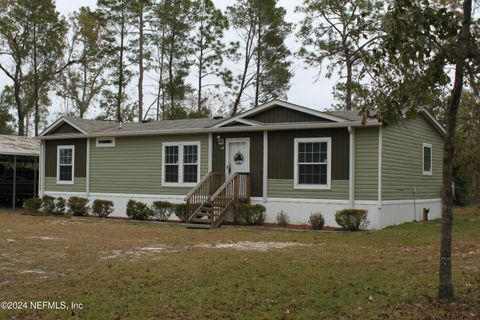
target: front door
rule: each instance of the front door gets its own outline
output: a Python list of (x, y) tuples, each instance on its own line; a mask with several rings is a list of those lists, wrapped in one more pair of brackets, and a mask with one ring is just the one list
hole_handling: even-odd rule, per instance
[(248, 138), (237, 138), (233, 139), (226, 139), (226, 174), (227, 178), (236, 172), (250, 172), (250, 162), (249, 153), (250, 149), (249, 142), (250, 142)]

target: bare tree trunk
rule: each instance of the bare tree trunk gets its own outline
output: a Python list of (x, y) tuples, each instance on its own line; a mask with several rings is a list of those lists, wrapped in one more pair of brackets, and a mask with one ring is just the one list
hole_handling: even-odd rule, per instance
[(247, 80), (246, 81), (247, 74), (250, 64), (252, 42), (253, 44), (254, 31), (252, 31), (253, 27), (251, 26), (248, 33), (246, 42), (245, 53), (245, 59), (244, 64), (241, 81), (235, 101), (232, 109), (231, 116), (235, 116), (237, 114), (239, 105), (241, 100), (241, 98), (245, 89)]
[[(163, 82), (164, 64), (164, 44), (165, 28), (163, 25), (162, 29), (162, 33), (160, 51), (160, 53), (159, 66), (160, 64), (159, 77), (158, 83), (157, 100), (156, 121), (159, 121), (160, 109), (160, 105), (163, 112), (164, 110), (164, 95), (165, 97), (164, 89), (162, 89)], [(162, 102), (160, 102), (161, 100), (162, 98)]]
[(37, 46), (36, 41), (37, 41), (36, 34), (36, 24), (33, 28), (33, 57), (34, 79), (34, 109), (35, 107), (34, 114), (34, 120), (35, 136), (38, 136), (39, 132), (39, 123), (40, 119), (39, 114), (39, 95), (38, 72), (37, 50)]
[(143, 18), (144, 12), (144, 2), (140, 0), (139, 19), (139, 58), (138, 56), (139, 62), (139, 69), (138, 88), (138, 92), (139, 114), (139, 122), (142, 122), (143, 118), (143, 90), (144, 68), (143, 62), (144, 56), (144, 16)]
[(347, 54), (346, 63), (346, 70), (347, 74), (346, 85), (345, 108), (347, 110), (352, 110), (352, 63), (350, 58)]
[(174, 77), (173, 69), (174, 67), (173, 63), (174, 45), (175, 39), (173, 34), (172, 37), (170, 47), (168, 67), (169, 77), (170, 100), (170, 110), (173, 110), (175, 106), (174, 107), (175, 102)]
[(122, 9), (121, 24), (120, 40), (119, 57), (119, 80), (117, 96), (117, 122), (121, 122), (122, 120), (122, 112), (121, 112), (123, 88), (124, 76), (123, 63), (124, 65), (124, 63), (123, 59), (125, 47), (124, 49), (125, 33), (125, 9)]
[[(198, 76), (198, 84), (197, 103), (197, 107), (199, 114), (202, 110), (202, 90), (203, 70), (203, 45), (200, 49), (199, 65)], [(203, 41), (203, 37), (202, 35), (201, 41)]]
[(17, 119), (18, 131), (18, 135), (20, 136), (24, 136), (25, 134), (25, 116), (22, 110), (20, 110), (22, 109), (17, 107), (17, 114), (18, 118)]
[(463, 81), (468, 51), (467, 47), (470, 35), (471, 14), (472, 0), (465, 0), (463, 4), (463, 22), (462, 29), (459, 34), (457, 43), (458, 47), (455, 71), (454, 86), (452, 90), (451, 97), (447, 110), (445, 122), (447, 136), (444, 143), (443, 172), (443, 201), (440, 256), (439, 279), (439, 286), (438, 297), (441, 299), (452, 299), (454, 296), (454, 292), (452, 280), (452, 262), (451, 258), (452, 244), (452, 233), (453, 213), (452, 209), (453, 203), (453, 187), (452, 189), (453, 173), (454, 142), (457, 118), (457, 114), (463, 88)]
[(262, 42), (261, 35), (261, 26), (259, 21), (258, 23), (257, 46), (256, 51), (257, 51), (256, 72), (255, 96), (255, 98), (254, 107), (258, 107), (259, 103), (260, 88), (261, 58), (262, 51), (261, 50), (261, 40)]

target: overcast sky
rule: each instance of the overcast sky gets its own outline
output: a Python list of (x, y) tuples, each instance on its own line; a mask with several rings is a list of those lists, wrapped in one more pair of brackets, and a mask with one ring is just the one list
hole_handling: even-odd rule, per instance
[[(305, 69), (305, 65), (297, 58), (293, 58), (293, 62), (292, 67), (295, 75), (291, 81), (291, 87), (288, 93), (288, 101), (305, 106), (321, 110), (330, 106), (333, 102), (332, 91), (332, 87), (338, 79), (326, 79), (323, 74), (315, 83), (319, 69), (311, 68)], [(57, 0), (56, 2), (59, 12), (66, 16), (75, 11), (82, 6), (86, 6), (95, 7), (96, 0)], [(302, 0), (279, 0), (279, 4), (287, 9), (287, 21), (295, 23), (300, 22), (301, 16), (294, 12), (296, 6), (301, 4)], [(54, 99), (54, 105), (50, 110), (50, 121), (56, 118), (58, 113), (62, 108), (63, 101), (59, 99)], [(295, 42), (294, 33), (287, 39), (287, 44), (292, 52), (296, 52), (300, 46)], [(234, 1), (220, 0), (213, 0), (217, 7), (223, 10), (228, 6), (234, 4)], [(0, 76), (0, 86), (10, 83), (3, 73)], [(146, 93), (145, 102), (146, 105), (150, 104), (154, 99)], [(136, 97), (136, 93), (134, 90), (135, 84), (133, 81), (129, 91), (132, 96)], [(228, 33), (225, 40), (228, 42), (233, 40), (234, 33)], [(87, 116), (91, 117), (95, 116), (98, 112), (92, 111)], [(236, 65), (228, 65), (234, 70)]]

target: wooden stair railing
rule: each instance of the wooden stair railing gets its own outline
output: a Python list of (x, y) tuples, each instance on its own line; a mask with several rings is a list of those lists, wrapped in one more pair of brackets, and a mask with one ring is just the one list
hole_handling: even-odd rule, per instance
[(212, 227), (217, 227), (222, 223), (226, 211), (231, 205), (244, 202), (248, 202), (250, 199), (250, 173), (244, 173), (236, 172), (230, 176), (216, 192), (209, 198), (209, 202), (213, 208)]
[(204, 176), (196, 186), (187, 194), (185, 198), (186, 204), (186, 211), (188, 216), (187, 223), (200, 211), (205, 203), (207, 203), (210, 197), (224, 182), (225, 177), (223, 173), (217, 172), (210, 172)]

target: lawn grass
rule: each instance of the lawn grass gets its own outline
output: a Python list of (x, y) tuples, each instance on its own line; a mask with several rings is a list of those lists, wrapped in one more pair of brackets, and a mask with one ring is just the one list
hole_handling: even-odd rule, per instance
[[(0, 212), (0, 301), (61, 301), (83, 303), (83, 310), (0, 310), (0, 318), (29, 319), (342, 319), (480, 319), (480, 209), (471, 207), (456, 210), (453, 252), (454, 279), (457, 298), (453, 303), (440, 303), (436, 299), (438, 273), (440, 221), (411, 223), (369, 233), (352, 233), (334, 232), (326, 233), (259, 230), (243, 228), (222, 228), (211, 230), (191, 230), (184, 227), (91, 218), (83, 220), (57, 217), (24, 215)], [(267, 246), (274, 242), (290, 246), (262, 251), (210, 247), (216, 244), (256, 245), (243, 241), (256, 242)]]

